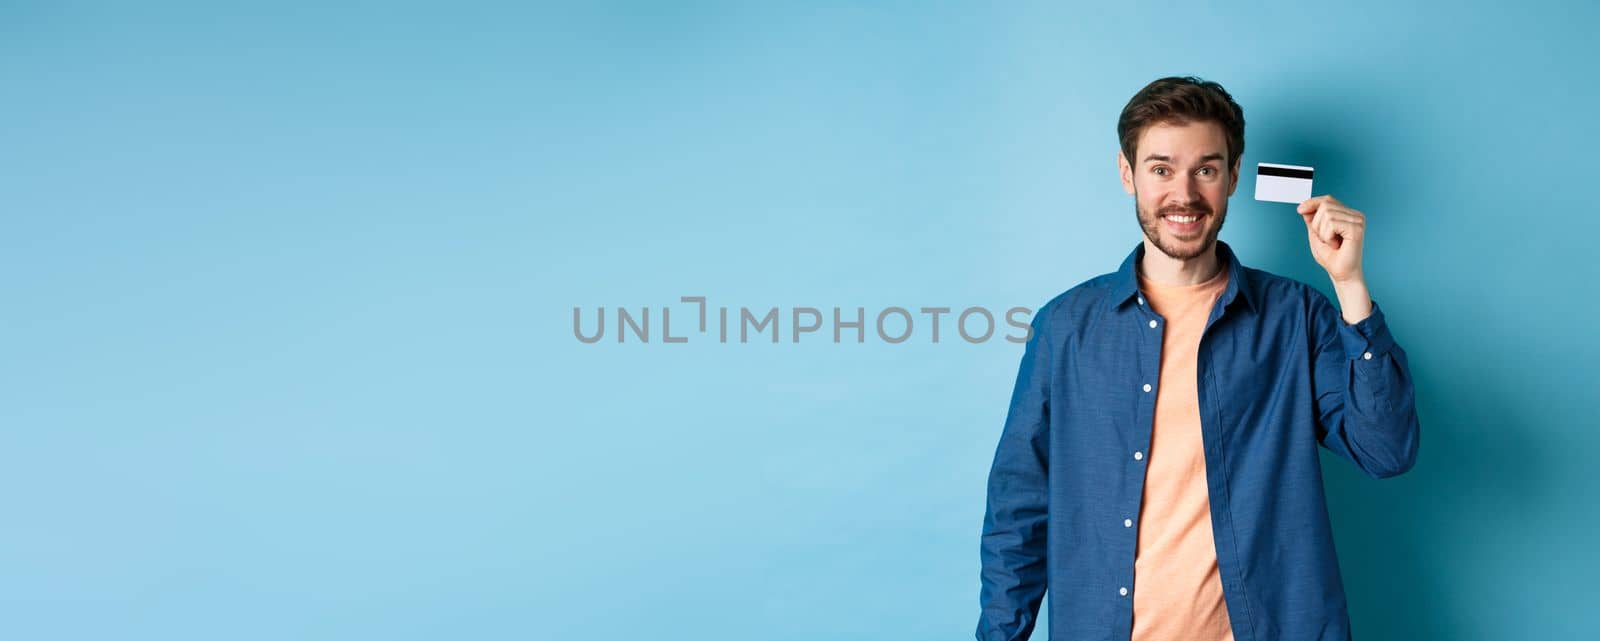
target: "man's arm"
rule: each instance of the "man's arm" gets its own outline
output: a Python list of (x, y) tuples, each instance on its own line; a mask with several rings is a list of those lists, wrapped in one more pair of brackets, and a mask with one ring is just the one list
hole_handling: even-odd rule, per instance
[(1390, 478), (1411, 469), (1416, 459), (1421, 432), (1415, 407), (1413, 383), (1405, 352), (1390, 334), (1381, 307), (1370, 301), (1370, 312), (1356, 324), (1348, 323), (1321, 292), (1313, 292), (1311, 305), (1314, 343), (1313, 381), (1318, 422), (1317, 439), (1325, 448), (1349, 460), (1373, 478)]
[(980, 641), (1019, 641), (1031, 635), (1046, 586), (1046, 536), (1048, 495), (1049, 409), (1048, 405), (1051, 351), (1045, 322), (1048, 305), (1034, 318), (1032, 336), (1027, 340), (1003, 430), (988, 477), (986, 509), (981, 540), (981, 613), (975, 636)]
[(1335, 311), (1326, 296), (1312, 292), (1309, 313), (1318, 442), (1350, 461), (1375, 478), (1391, 477), (1407, 471), (1415, 464), (1420, 430), (1414, 404), (1414, 392), (1405, 352), (1396, 344), (1376, 303), (1372, 301), (1363, 274), (1362, 262), (1367, 216), (1327, 194), (1305, 200), (1296, 208), (1305, 221), (1311, 254), (1328, 273), (1344, 311)]

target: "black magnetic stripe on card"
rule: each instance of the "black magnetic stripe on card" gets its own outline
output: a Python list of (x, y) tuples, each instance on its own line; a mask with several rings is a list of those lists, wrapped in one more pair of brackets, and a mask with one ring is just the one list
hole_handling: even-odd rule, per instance
[(1264, 166), (1258, 165), (1258, 175), (1308, 179), (1313, 179), (1313, 171), (1311, 170)]

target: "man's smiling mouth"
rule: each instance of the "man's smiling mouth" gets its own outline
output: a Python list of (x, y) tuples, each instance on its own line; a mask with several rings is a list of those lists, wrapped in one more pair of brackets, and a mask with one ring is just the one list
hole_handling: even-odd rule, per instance
[(1188, 213), (1186, 214), (1163, 214), (1163, 218), (1169, 231), (1178, 236), (1186, 236), (1197, 233), (1201, 230), (1203, 219), (1210, 214), (1202, 213)]

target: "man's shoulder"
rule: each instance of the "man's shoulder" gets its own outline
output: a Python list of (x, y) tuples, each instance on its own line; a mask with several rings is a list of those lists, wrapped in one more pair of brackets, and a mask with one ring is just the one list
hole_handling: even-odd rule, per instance
[(1042, 323), (1054, 324), (1069, 323), (1086, 317), (1110, 296), (1117, 273), (1109, 272), (1085, 280), (1055, 295), (1042, 305), (1035, 317)]
[(1257, 301), (1263, 309), (1280, 310), (1287, 308), (1297, 310), (1304, 310), (1315, 304), (1328, 302), (1327, 295), (1310, 284), (1290, 277), (1270, 272), (1265, 270), (1241, 265), (1245, 282), (1240, 285), (1252, 287), (1253, 300)]

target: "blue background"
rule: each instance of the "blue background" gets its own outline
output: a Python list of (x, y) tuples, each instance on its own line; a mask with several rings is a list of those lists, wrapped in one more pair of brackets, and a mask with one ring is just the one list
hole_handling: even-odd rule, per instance
[[(1037, 306), (1079, 281), (1114, 268), (1141, 237), (1116, 175), (1114, 120), (1130, 95), (1157, 76), (1193, 73), (1225, 84), (1248, 117), (1245, 161), (1315, 165), (1317, 186), (1368, 214), (1368, 280), (1415, 369), (1424, 443), (1413, 472), (1380, 482), (1325, 454), (1325, 472), (1354, 626), (1360, 639), (1548, 639), (1594, 632), (1597, 420), (1595, 246), (1595, 4), (1479, 8), (1358, 2), (1210, 7), (1203, 3), (969, 6), (924, 3), (600, 4), (584, 7), (273, 3), (251, 6), (13, 3), (0, 7), (0, 499), (0, 637), (11, 639), (968, 639), (976, 621), (983, 486), (1022, 347), (999, 339), (976, 345), (919, 330), (908, 343), (789, 343), (662, 342), (581, 344), (572, 334), (573, 307), (675, 308), (674, 335), (691, 328), (685, 295), (732, 307)], [(1252, 201), (1253, 168), (1244, 174), (1223, 235), (1249, 264), (1328, 288), (1291, 206)]]

